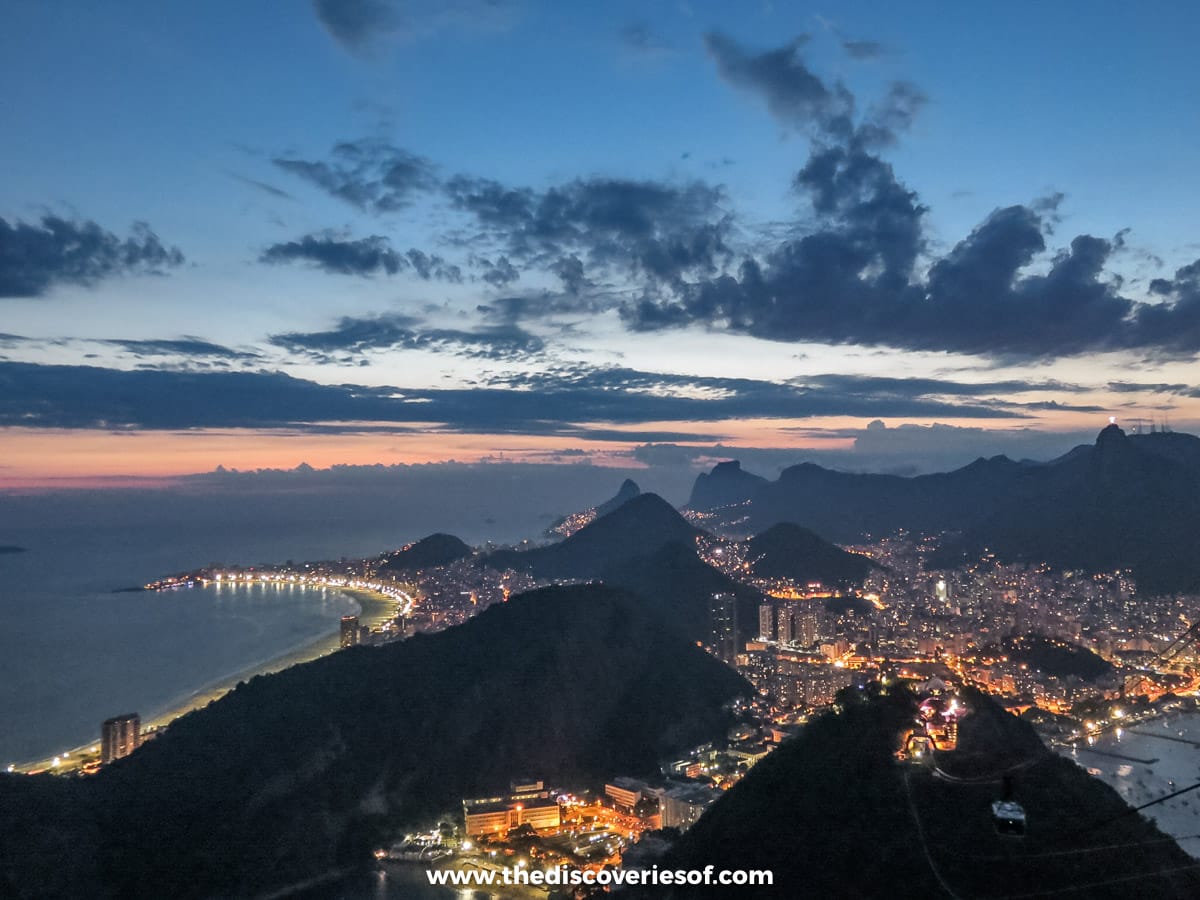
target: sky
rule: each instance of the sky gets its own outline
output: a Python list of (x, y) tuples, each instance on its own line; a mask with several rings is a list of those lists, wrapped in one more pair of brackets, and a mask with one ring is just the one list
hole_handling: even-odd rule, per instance
[(561, 4), (528, 0), (291, 0), (277, 4), (23, 3), (0, 1), (0, 128), (0, 489), (151, 482), (211, 471), (508, 462), (693, 468), (736, 456), (766, 472), (805, 458), (855, 470), (929, 471), (992, 455), (1047, 459), (1093, 437), (1112, 415), (1128, 429), (1200, 430), (1200, 171), (1200, 68), (1194, 64), (1200, 9), (1191, 4), (698, 3)]

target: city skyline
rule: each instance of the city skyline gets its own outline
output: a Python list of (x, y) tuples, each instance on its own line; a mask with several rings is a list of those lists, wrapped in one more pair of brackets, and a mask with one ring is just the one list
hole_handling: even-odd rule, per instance
[(1200, 246), (1188, 202), (1200, 180), (1191, 166), (1200, 127), (1183, 113), (1200, 80), (1189, 56), (1200, 14), (1074, 4), (967, 11), (756, 7), (735, 15), (721, 4), (567, 10), (530, 2), (387, 3), (318, 1), (281, 12), (224, 3), (188, 11), (134, 3), (118, 18), (87, 7), (8, 9), (1, 67), (18, 91), (4, 105), (10, 140), (0, 204), (0, 382), (5, 389), (3, 487), (103, 482), (114, 477), (161, 478), (214, 470), (507, 459), (637, 466), (668, 457), (694, 463), (761, 450), (880, 468), (998, 453), (1048, 458), (1092, 437), (1106, 419), (1200, 427), (1200, 390), (1191, 371), (1200, 347)]

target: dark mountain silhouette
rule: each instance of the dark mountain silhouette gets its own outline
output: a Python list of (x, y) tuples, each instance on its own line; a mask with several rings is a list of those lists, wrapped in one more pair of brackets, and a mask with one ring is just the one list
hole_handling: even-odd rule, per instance
[(1005, 559), (1035, 561), (1046, 560), (1059, 566), (1097, 571), (1131, 568), (1140, 588), (1147, 593), (1200, 590), (1200, 465), (1196, 451), (1200, 444), (1193, 436), (1161, 433), (1130, 437), (1114, 424), (1104, 429), (1090, 450), (1058, 465), (1034, 467), (1008, 500), (995, 503), (987, 516), (963, 529), (962, 538), (947, 544), (935, 562), (954, 562), (966, 556), (977, 556), (986, 546)]
[(749, 554), (755, 574), (762, 577), (791, 579), (798, 582), (820, 582), (825, 585), (842, 587), (861, 584), (874, 566), (871, 560), (861, 555), (848, 552), (825, 540), (813, 531), (793, 523), (780, 523), (749, 540)]
[(641, 491), (637, 483), (630, 479), (625, 479), (617, 492), (613, 497), (596, 507), (597, 518), (612, 512), (629, 500), (640, 495)]
[(709, 642), (712, 627), (710, 599), (715, 595), (731, 595), (736, 597), (740, 637), (738, 646), (757, 633), (759, 604), (766, 601), (765, 595), (753, 588), (736, 582), (700, 559), (692, 542), (667, 544), (651, 554), (624, 561), (606, 570), (601, 577), (604, 582), (627, 589), (641, 597), (644, 608), (689, 642)]
[(436, 533), (426, 537), (407, 547), (389, 555), (379, 568), (383, 572), (403, 572), (444, 566), (471, 555), (473, 551), (465, 542), (452, 535), (441, 533)]
[(835, 472), (807, 462), (784, 470), (778, 480), (761, 485), (746, 506), (739, 507), (726, 518), (725, 529), (744, 534), (798, 519), (831, 540), (844, 543), (905, 529), (920, 533), (954, 532), (960, 537), (947, 543), (934, 563), (949, 566), (988, 547), (1004, 560), (1047, 561), (1054, 565), (1100, 571), (1129, 568), (1146, 591), (1200, 590), (1200, 440), (1188, 434), (1162, 433), (1128, 436), (1114, 424), (1103, 430), (1093, 446), (1080, 447), (1049, 463), (1017, 463), (1002, 456), (978, 460), (953, 472), (913, 477)]
[(435, 822), (466, 797), (501, 793), (513, 775), (532, 772), (557, 785), (588, 784), (620, 772), (650, 775), (663, 759), (722, 733), (729, 723), (723, 705), (751, 689), (739, 676), (665, 627), (629, 593), (593, 584), (535, 591), (488, 609), (462, 626), (396, 644), (351, 649), (244, 684), (223, 699), (178, 721), (162, 736), (88, 780), (0, 775), (0, 895), (8, 897), (251, 897), (368, 858), (370, 849), (405, 826)]
[[(618, 490), (617, 494), (597, 506), (584, 511), (583, 514), (593, 512), (595, 517), (600, 517), (608, 514), (629, 500), (641, 494), (640, 487), (631, 479), (625, 479)], [(569, 532), (562, 527), (573, 517), (564, 515), (556, 519), (544, 532), (544, 536), (554, 539), (561, 538)]]
[(698, 476), (694, 485), (687, 505), (690, 509), (704, 511), (738, 504), (752, 498), (761, 486), (768, 483), (767, 478), (741, 470), (740, 461), (734, 460), (719, 463), (708, 473), (702, 473)]
[(641, 493), (559, 543), (528, 550), (501, 550), (489, 555), (484, 562), (492, 567), (528, 571), (536, 577), (583, 579), (599, 578), (608, 568), (654, 551), (672, 542), (693, 542), (698, 532), (668, 503), (654, 493)]
[[(1185, 898), (1200, 896), (1200, 874), (1191, 858), (1146, 820), (1130, 812), (1117, 793), (1064, 758), (1047, 751), (1029, 725), (1007, 713), (982, 694), (968, 691), (965, 698), (974, 711), (960, 722), (958, 751), (937, 756), (937, 766), (951, 778), (936, 778), (930, 766), (896, 761), (897, 736), (912, 720), (914, 701), (905, 690), (895, 688), (883, 697), (849, 688), (840, 695), (842, 711), (819, 717), (763, 761), (714, 805), (658, 864), (660, 869), (771, 869), (774, 886), (745, 889), (756, 897), (998, 897), (1062, 891), (1064, 896)], [(994, 832), (990, 804), (1001, 797), (1003, 772), (1011, 775), (1013, 797), (1028, 813), (1028, 831), (1025, 839), (1004, 838)], [(689, 887), (671, 890), (651, 889), (638, 896), (681, 898), (727, 897), (728, 887)]]

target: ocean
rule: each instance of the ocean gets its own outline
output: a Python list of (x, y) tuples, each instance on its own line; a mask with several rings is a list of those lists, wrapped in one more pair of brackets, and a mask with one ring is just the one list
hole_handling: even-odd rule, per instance
[(319, 533), (319, 524), (300, 540), (290, 527), (282, 539), (266, 528), (232, 533), (218, 529), (198, 531), (185, 513), (148, 523), (74, 524), (27, 529), (7, 518), (0, 526), (0, 544), (28, 548), (26, 553), (0, 553), (0, 767), (43, 758), (98, 740), (101, 721), (113, 715), (137, 711), (145, 722), (223, 680), (337, 632), (340, 616), (357, 613), (359, 605), (338, 590), (268, 586), (213, 587), (161, 592), (131, 592), (123, 590), (167, 574), (215, 562), (251, 564), (378, 552), (390, 545), (385, 534), (366, 539)]
[[(1084, 767), (1100, 773), (1098, 777), (1115, 789), (1128, 804), (1138, 806), (1200, 782), (1200, 713), (1176, 714), (1138, 725), (1133, 730), (1102, 735), (1091, 747), (1064, 754)], [(1184, 850), (1200, 859), (1200, 788), (1146, 809), (1143, 815), (1154, 820), (1161, 830), (1177, 839)]]

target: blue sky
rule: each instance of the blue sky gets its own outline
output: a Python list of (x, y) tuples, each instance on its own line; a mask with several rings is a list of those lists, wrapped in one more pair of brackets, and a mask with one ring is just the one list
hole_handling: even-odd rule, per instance
[[(23, 479), (77, 470), (77, 462), (46, 463), (48, 446), (87, 448), (96, 473), (173, 471), (165, 459), (187, 444), (189, 466), (292, 464), (308, 456), (314, 424), (333, 434), (316, 458), (325, 463), (478, 456), (490, 448), (582, 452), (611, 460), (669, 432), (683, 445), (848, 450), (874, 418), (945, 445), (949, 423), (974, 453), (980, 428), (1003, 450), (1015, 435), (1061, 434), (1066, 445), (1111, 412), (1200, 423), (1194, 365), (1200, 339), (1200, 235), (1197, 225), (1200, 69), (1193, 63), (1200, 13), (1192, 4), (1022, 3), (949, 7), (944, 4), (585, 4), (298, 0), (283, 4), (4, 4), (0, 48), (5, 144), (0, 196), (0, 381), (25, 396), (0, 410)], [(441, 410), (444, 389), (478, 392), (422, 427), (439, 440), (410, 440), (411, 413), (376, 410), (370, 435), (336, 403), (281, 420), (243, 407), (249, 392), (279, 389), (281, 374), (303, 385), (409, 390), (404, 402)], [(221, 397), (230, 415), (162, 416), (162, 393), (118, 376), (151, 369), (199, 408)], [(553, 393), (549, 422), (523, 410), (498, 423), (484, 389)], [(103, 438), (114, 431), (154, 432), (153, 450), (132, 460)], [(120, 402), (103, 409), (85, 387), (109, 376)], [(121, 250), (72, 249), (86, 225)], [(399, 191), (381, 194), (381, 177), (400, 161), (410, 173)], [(256, 387), (234, 387), (215, 376), (241, 371)], [(674, 397), (675, 407), (645, 405), (645, 397)]]

